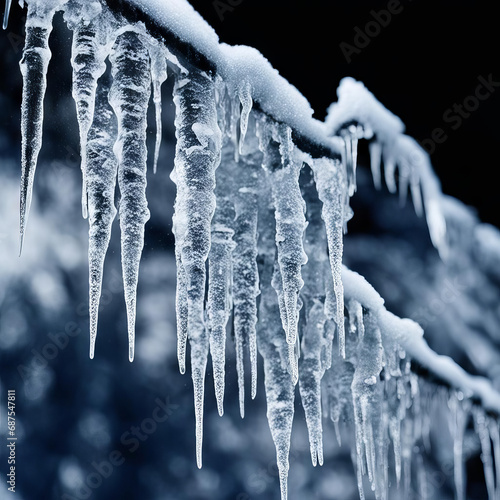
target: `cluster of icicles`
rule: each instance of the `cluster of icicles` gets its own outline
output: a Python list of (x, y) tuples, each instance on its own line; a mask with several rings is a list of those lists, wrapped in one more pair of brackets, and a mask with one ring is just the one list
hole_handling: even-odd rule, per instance
[[(297, 381), (306, 417), (313, 465), (323, 464), (322, 417), (329, 414), (337, 429), (341, 419), (355, 422), (355, 462), (360, 496), (364, 499), (363, 478), (366, 474), (377, 499), (388, 498), (390, 443), (397, 483), (403, 474), (408, 489), (414, 445), (429, 433), (416, 376), (411, 370), (410, 356), (396, 339), (394, 329), (417, 326), (390, 316), (377, 293), (356, 285), (362, 278), (342, 266), (343, 233), (352, 214), (348, 198), (355, 192), (357, 140), (370, 137), (374, 183), (380, 184), (380, 160), (383, 154), (387, 186), (395, 191), (395, 164), (399, 157), (399, 170), (409, 169), (409, 175), (399, 175), (400, 182), (410, 181), (416, 209), (422, 211), (419, 192), (432, 193), (436, 186), (424, 189), (423, 181), (433, 178), (421, 174), (404, 155), (409, 139), (403, 136), (399, 149), (380, 132), (373, 138), (374, 124), (346, 119), (332, 128), (342, 146), (336, 158), (313, 158), (298, 149), (292, 139), (292, 129), (253, 107), (251, 83), (243, 80), (235, 84), (193, 69), (186, 70), (172, 54), (139, 25), (126, 25), (98, 2), (29, 1), (26, 28), (26, 42), (21, 67), (23, 77), (22, 134), (21, 242), (26, 228), (37, 157), (40, 150), (46, 74), (50, 56), (48, 41), (55, 12), (63, 9), (68, 26), (73, 30), (73, 90), (80, 130), (83, 181), (82, 209), (89, 222), (90, 312), (90, 357), (94, 356), (103, 265), (116, 212), (114, 194), (118, 179), (123, 278), (128, 321), (129, 359), (134, 359), (136, 292), (145, 225), (149, 217), (146, 196), (146, 121), (151, 92), (156, 109), (157, 137), (154, 159), (155, 171), (161, 139), (161, 86), (170, 72), (175, 79), (173, 100), (176, 106), (176, 155), (172, 177), (177, 187), (173, 225), (176, 243), (178, 360), (182, 374), (189, 342), (195, 407), (197, 464), (201, 468), (205, 372), (210, 351), (218, 410), (223, 413), (226, 331), (231, 319), (237, 358), (240, 412), (244, 416), (245, 386), (245, 358), (250, 358), (251, 398), (257, 391), (257, 350), (263, 357), (268, 420), (277, 451), (282, 497), (287, 498), (288, 460)], [(493, 463), (499, 464), (500, 449), (497, 423), (478, 408), (473, 411), (481, 440), (489, 498), (498, 498)], [(458, 499), (466, 498), (461, 455), (467, 407), (460, 392), (449, 395), (455, 418), (455, 480)], [(430, 195), (426, 207), (434, 242), (442, 248), (443, 226)], [(340, 104), (330, 117), (331, 123), (345, 111)], [(494, 443), (495, 461), (491, 453), (490, 440)]]

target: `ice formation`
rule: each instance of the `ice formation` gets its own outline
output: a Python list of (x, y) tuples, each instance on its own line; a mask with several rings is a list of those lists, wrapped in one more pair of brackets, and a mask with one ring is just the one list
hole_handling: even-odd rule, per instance
[(287, 498), (287, 481), (296, 383), (304, 407), (313, 465), (323, 465), (322, 416), (330, 416), (340, 441), (339, 427), (343, 418), (353, 421), (355, 449), (353, 454), (361, 499), (365, 497), (363, 481), (366, 475), (377, 500), (389, 497), (389, 449), (393, 452), (394, 476), (408, 491), (412, 462), (424, 483), (423, 461), (414, 444), (429, 437), (424, 408), (432, 398), (416, 368), (428, 371), (448, 389), (454, 444), (456, 496), (464, 499), (465, 480), (462, 459), (464, 429), (472, 415), (481, 443), (489, 499), (498, 498), (500, 447), (498, 421), (500, 397), (485, 379), (470, 376), (450, 359), (436, 354), (427, 346), (419, 324), (390, 314), (378, 293), (359, 275), (343, 267), (343, 237), (352, 214), (350, 198), (356, 190), (357, 141), (369, 139), (373, 183), (381, 188), (383, 164), (386, 187), (404, 200), (409, 188), (416, 212), (426, 216), (432, 242), (443, 258), (448, 255), (444, 198), (425, 152), (405, 133), (402, 121), (384, 108), (360, 82), (344, 78), (324, 124), (314, 119), (308, 101), (253, 48), (220, 45), (216, 34), (184, 0), (166, 2), (134, 0), (123, 2), (123, 12), (117, 12), (103, 0), (31, 0), (27, 2), (26, 43), (21, 64), (24, 85), (22, 114), (21, 243), (25, 232), (37, 159), (42, 143), (43, 100), (50, 54), (48, 43), (54, 12), (62, 10), (73, 35), (73, 90), (80, 132), (83, 183), (82, 210), (89, 217), (90, 357), (94, 357), (103, 266), (115, 213), (115, 186), (118, 182), (123, 276), (128, 323), (129, 359), (134, 357), (136, 294), (145, 227), (149, 217), (146, 195), (146, 119), (152, 93), (157, 129), (153, 167), (156, 172), (161, 138), (161, 85), (170, 73), (174, 79), (175, 124), (177, 141), (172, 178), (177, 188), (173, 226), (177, 272), (176, 302), (179, 369), (184, 374), (189, 343), (194, 394), (197, 465), (202, 466), (204, 387), (208, 357), (211, 353), (218, 412), (223, 413), (227, 326), (233, 322), (241, 417), (245, 412), (245, 359), (249, 357), (252, 399), (257, 391), (257, 351), (262, 356), (268, 419), (276, 450), (282, 499)]

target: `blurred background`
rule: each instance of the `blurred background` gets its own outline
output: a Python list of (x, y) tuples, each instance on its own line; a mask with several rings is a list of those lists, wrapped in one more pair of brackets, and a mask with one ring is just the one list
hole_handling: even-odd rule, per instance
[[(37, 170), (32, 207), (22, 257), (18, 257), (21, 74), (18, 67), (23, 44), (23, 12), (14, 1), (9, 26), (0, 37), (0, 156), (2, 166), (0, 172), (0, 429), (5, 432), (6, 390), (17, 390), (17, 499), (70, 499), (269, 500), (280, 497), (274, 448), (266, 419), (261, 365), (257, 400), (248, 402), (245, 420), (239, 418), (234, 349), (229, 338), (224, 417), (217, 416), (209, 363), (205, 408), (204, 469), (196, 469), (192, 388), (190, 374), (180, 375), (177, 366), (174, 306), (175, 278), (171, 221), (175, 190), (169, 175), (173, 165), (174, 144), (172, 79), (163, 86), (163, 139), (158, 174), (148, 173), (148, 196), (151, 218), (147, 225), (138, 294), (136, 359), (131, 365), (127, 358), (126, 317), (121, 280), (119, 229), (116, 223), (106, 262), (95, 360), (88, 359), (88, 319), (87, 222), (81, 218), (79, 148), (75, 108), (71, 95), (70, 34), (59, 14), (51, 39), (52, 59), (45, 102), (44, 141)], [(390, 2), (299, 2), (251, 0), (191, 1), (226, 43), (253, 45), (309, 99), (318, 119), (323, 119), (341, 78), (349, 75), (364, 82), (377, 98), (407, 124), (407, 133), (428, 145), (436, 128), (442, 128), (447, 138), (434, 146), (431, 159), (446, 192), (474, 209), (450, 203), (450, 235), (456, 250), (445, 267), (430, 244), (425, 223), (415, 215), (410, 204), (400, 208), (397, 197), (375, 191), (367, 172), (367, 146), (360, 145), (359, 189), (352, 202), (355, 213), (346, 238), (345, 263), (365, 275), (386, 300), (390, 311), (419, 320), (433, 349), (452, 356), (469, 371), (488, 376), (498, 387), (500, 359), (499, 317), (500, 248), (497, 186), (492, 177), (498, 155), (500, 91), (494, 91), (473, 111), (460, 115), (457, 107), (469, 103), (481, 77), (500, 82), (498, 39), (491, 2), (403, 0), (391, 3), (398, 12), (360, 49), (354, 39)], [(337, 446), (332, 426), (325, 422), (325, 466), (312, 468), (303, 413), (298, 397), (291, 454), (290, 499), (349, 500), (359, 498), (351, 460), (350, 427), (345, 425), (343, 446)], [(426, 492), (411, 490), (411, 498), (453, 499), (452, 449), (443, 408), (435, 410), (436, 441), (426, 455), (432, 484)], [(477, 441), (471, 431), (466, 438), (469, 499), (486, 499)], [(154, 116), (151, 109), (150, 154), (155, 142)], [(6, 471), (5, 445), (1, 446), (0, 472)], [(449, 109), (462, 120), (451, 123), (445, 116)], [(403, 498), (403, 491), (393, 487), (390, 498)], [(1, 480), (0, 496), (7, 499), (6, 482)], [(348, 61), (341, 47), (355, 47)]]

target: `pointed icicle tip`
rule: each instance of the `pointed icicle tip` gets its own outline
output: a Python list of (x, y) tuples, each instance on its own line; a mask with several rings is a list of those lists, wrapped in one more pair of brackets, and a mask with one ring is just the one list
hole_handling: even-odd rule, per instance
[(3, 29), (6, 30), (8, 26), (8, 22), (10, 13), (11, 4), (11, 0), (6, 0), (5, 4), (5, 8), (3, 22)]
[(221, 418), (224, 414), (223, 401), (223, 399), (221, 399), (217, 398), (217, 407), (219, 416), (221, 416)]
[(24, 237), (24, 233), (21, 229), (20, 234), (19, 251), (19, 255), (17, 256), (21, 257), (22, 253)]
[(279, 472), (280, 486), (281, 496), (281, 500), (287, 500), (288, 498), (288, 490), (287, 486), (288, 476), (288, 471), (286, 470), (280, 470)]

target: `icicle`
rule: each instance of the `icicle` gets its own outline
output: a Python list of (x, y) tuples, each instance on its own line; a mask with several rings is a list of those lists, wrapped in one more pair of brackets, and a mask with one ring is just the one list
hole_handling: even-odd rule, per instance
[[(187, 278), (185, 270), (182, 264), (180, 249), (176, 247), (175, 253), (176, 255), (176, 271), (177, 275), (176, 294), (176, 316), (177, 338), (177, 353), (179, 368), (181, 374), (185, 374), (185, 359), (188, 331), (188, 303)], [(179, 234), (175, 214), (173, 220), (173, 234)]]
[(307, 322), (303, 338), (303, 354), (300, 365), (300, 382), (299, 386), (302, 402), (304, 408), (309, 435), (311, 456), (313, 467), (318, 464), (323, 465), (322, 423), (321, 418), (322, 414), (321, 407), (321, 381), (324, 371), (321, 366), (321, 354), (322, 342), (325, 318), (323, 304), (317, 301), (307, 313)]
[(12, 0), (6, 0), (5, 5), (4, 15), (3, 22), (3, 29), (6, 30), (8, 26), (8, 22), (10, 13), (11, 3)]
[(153, 86), (153, 100), (155, 107), (156, 133), (156, 137), (153, 168), (153, 172), (156, 174), (162, 137), (162, 115), (161, 87), (167, 78), (167, 71), (166, 56), (161, 45), (153, 47), (150, 47), (151, 67), (151, 74)]
[(456, 500), (466, 500), (465, 481), (465, 471), (463, 453), (464, 434), (467, 426), (469, 414), (469, 407), (463, 399), (463, 394), (452, 393), (450, 404), (450, 409), (452, 413), (453, 420), (452, 425), (453, 449), (454, 461), (454, 472), (455, 494)]
[(405, 161), (401, 161), (398, 165), (399, 173), (398, 178), (399, 184), (398, 188), (399, 192), (399, 202), (401, 208), (406, 204), (408, 188), (410, 172), (410, 168), (408, 166)]
[(424, 463), (424, 459), (420, 451), (416, 453), (416, 461), (417, 477), (419, 493), (419, 498), (428, 498), (428, 483), (427, 476)]
[(241, 104), (239, 99), (231, 99), (229, 105), (230, 114), (229, 115), (229, 124), (228, 131), (230, 139), (234, 146), (234, 159), (237, 163), (239, 160), (240, 143), (241, 119)]
[(382, 148), (379, 142), (375, 141), (371, 141), (369, 144), (369, 149), (371, 170), (374, 184), (376, 189), (381, 189), (382, 185), (381, 180), (381, 168)]
[(495, 500), (495, 475), (491, 450), (491, 443), (488, 418), (482, 409), (476, 406), (473, 410), (474, 423), (476, 431), (479, 437), (481, 445), (481, 459), (483, 463), (485, 478), (489, 500)]
[(248, 127), (248, 121), (249, 117), (253, 104), (251, 93), (251, 88), (249, 82), (245, 81), (239, 86), (238, 93), (242, 108), (241, 110), (240, 123), (240, 137), (238, 147), (240, 156), (242, 154), (243, 146), (245, 139)]
[(489, 431), (490, 435), (493, 445), (493, 455), (495, 466), (496, 489), (495, 498), (496, 500), (500, 500), (500, 437), (499, 422), (495, 419), (490, 419), (489, 426)]
[[(282, 369), (278, 356), (274, 352), (274, 355), (266, 354), (264, 358), (265, 385), (267, 404), (267, 418), (276, 449), (281, 495), (282, 500), (287, 500), (287, 483), (289, 467), (289, 460), (290, 442), (294, 410), (293, 406), (294, 402), (294, 387), (287, 371)], [(273, 350), (273, 345), (268, 347)]]
[(385, 379), (385, 389), (388, 420), (388, 432), (393, 444), (394, 462), (395, 472), (397, 485), (398, 489), (401, 480), (402, 464), (401, 425), (401, 423), (405, 417), (406, 409), (406, 392), (402, 374), (399, 367), (399, 363), (396, 364), (396, 358), (399, 362), (399, 353), (396, 351), (392, 357), (394, 361), (390, 364), (394, 367)]
[(420, 182), (417, 176), (413, 173), (411, 176), (410, 188), (415, 212), (419, 217), (423, 216), (424, 211), (423, 210), (423, 206), (421, 190)]
[(338, 444), (341, 445), (341, 438), (339, 430), (339, 424), (342, 414), (346, 412), (347, 408), (352, 408), (352, 400), (351, 387), (354, 371), (353, 365), (349, 362), (345, 361), (337, 355), (336, 359), (332, 362), (332, 366), (326, 371), (325, 376), (329, 405), (329, 416), (334, 424)]
[(296, 378), (298, 374), (297, 360), (294, 354), (298, 331), (298, 294), (304, 284), (301, 275), (301, 268), (307, 261), (307, 257), (303, 249), (303, 235), (307, 224), (304, 217), (305, 205), (300, 193), (299, 180), (301, 164), (294, 157), (294, 147), (291, 137), (291, 131), (289, 127), (265, 121), (261, 126), (260, 133), (260, 145), (264, 155), (264, 165), (270, 178), (276, 222), (276, 236), (277, 256), (281, 278), (281, 284), (276, 274), (273, 280), (273, 285), (278, 293), (280, 304), (280, 312), (287, 342), (293, 348), (289, 348), (291, 370)]
[(336, 300), (336, 321), (338, 332), (340, 354), (345, 357), (344, 309), (344, 295), (341, 274), (342, 269), (343, 235), (345, 212), (346, 185), (345, 174), (339, 162), (323, 158), (314, 161), (313, 166), (314, 175), (320, 199), (323, 203), (322, 217), (325, 222), (329, 252), (331, 270)]
[(396, 193), (397, 190), (395, 178), (396, 164), (395, 160), (391, 152), (384, 151), (383, 159), (384, 163), (384, 176), (385, 180), (388, 190), (392, 193)]
[(278, 252), (278, 260), (283, 283), (283, 297), (286, 316), (286, 335), (288, 344), (294, 346), (297, 339), (298, 317), (298, 294), (304, 284), (301, 275), (301, 268), (308, 260), (303, 248), (303, 235), (306, 228), (306, 223), (304, 215), (305, 209), (305, 204), (301, 196), (298, 180), (301, 166), (292, 158), (294, 147), (291, 138), (291, 130), (287, 127), (279, 126), (278, 137), (283, 167), (273, 172), (272, 187), (276, 221), (276, 240)]
[(274, 272), (275, 252), (273, 211), (266, 207), (262, 207), (262, 214), (259, 214), (259, 250), (261, 285), (261, 298), (259, 311), (258, 346), (264, 361), (264, 377), (267, 405), (267, 416), (276, 451), (282, 500), (287, 500), (287, 481), (289, 466), (289, 458), (290, 442), (294, 409), (294, 387), (289, 373), (283, 362), (287, 345), (282, 335), (282, 327), (279, 316), (279, 308), (276, 294), (270, 283)]
[(214, 82), (204, 73), (193, 71), (187, 76), (178, 76), (174, 86), (174, 102), (176, 106), (175, 124), (177, 137), (174, 180), (177, 186), (177, 194), (175, 204), (174, 226), (177, 254), (185, 273), (185, 289), (182, 283), (178, 285), (178, 293), (187, 294), (188, 313), (187, 328), (191, 349), (191, 364), (194, 392), (196, 427), (196, 456), (198, 468), (202, 465), (203, 411), (205, 374), (209, 342), (204, 320), (205, 277), (205, 266), (210, 248), (211, 223), (215, 208), (215, 171), (220, 161), (221, 139), (217, 121)]
[(256, 298), (259, 293), (259, 279), (257, 265), (257, 241), (258, 195), (261, 188), (262, 162), (262, 155), (258, 149), (255, 120), (251, 114), (249, 122), (249, 135), (241, 151), (240, 164), (238, 175), (233, 176), (235, 185), (235, 213), (234, 228), (235, 232), (234, 239), (236, 246), (233, 252), (233, 296), (234, 330), (236, 347), (240, 410), (240, 415), (244, 417), (244, 377), (243, 346), (247, 343), (249, 347), (251, 372), (251, 397), (255, 399), (257, 388), (257, 356), (256, 333), (257, 313)]
[(301, 292), (301, 297), (304, 303), (305, 311), (305, 325), (302, 329), (302, 355), (299, 366), (300, 372), (299, 387), (308, 429), (312, 462), (315, 467), (318, 462), (323, 465), (321, 390), (321, 383), (326, 367), (331, 364), (331, 346), (333, 339), (333, 329), (328, 327), (329, 322), (325, 314), (325, 276), (330, 276), (327, 249), (326, 233), (321, 218), (322, 205), (315, 188), (313, 174), (309, 166), (304, 166), (301, 176), (301, 185), (302, 195), (306, 203), (308, 224), (306, 229), (304, 247), (309, 257), (308, 265), (304, 268), (304, 287)]
[[(351, 388), (354, 408), (354, 417), (356, 440), (356, 449), (358, 456), (358, 478), (359, 480), (359, 471), (363, 469), (363, 457), (366, 464), (366, 470), (370, 481), (373, 485), (378, 499), (380, 493), (376, 487), (375, 475), (377, 470), (377, 449), (380, 449), (381, 444), (378, 437), (380, 433), (379, 426), (380, 401), (381, 401), (379, 377), (383, 367), (382, 353), (383, 349), (380, 330), (370, 312), (364, 317), (365, 333), (358, 346), (357, 363)], [(363, 494), (363, 487), (358, 480), (360, 495)]]
[(146, 141), (147, 111), (150, 94), (151, 81), (148, 50), (137, 33), (125, 32), (117, 40), (110, 56), (113, 79), (109, 98), (118, 120), (118, 138), (114, 148), (118, 161), (118, 180), (121, 196), (119, 208), (121, 235), (122, 267), (127, 315), (129, 347), (129, 358), (131, 362), (134, 357), (136, 297), (140, 259), (144, 243), (144, 227), (149, 217), (146, 196), (146, 166), (147, 156)]
[(89, 22), (84, 18), (75, 26), (73, 36), (71, 62), (73, 70), (73, 80), (72, 93), (75, 101), (80, 134), (82, 182), (82, 214), (85, 219), (88, 213), (87, 203), (87, 161), (86, 156), (87, 150), (86, 146), (88, 133), (93, 119), (97, 81), (106, 69), (105, 59), (108, 55), (108, 49), (105, 44), (106, 27), (102, 25), (102, 20), (100, 15)]
[(231, 262), (231, 254), (235, 245), (233, 241), (234, 231), (232, 227), (235, 216), (233, 203), (230, 198), (231, 194), (230, 186), (232, 178), (235, 174), (237, 165), (234, 161), (234, 153), (232, 147), (227, 147), (223, 149), (222, 161), (216, 172), (216, 187), (215, 192), (217, 203), (212, 221), (211, 240), (211, 246), (209, 256), (209, 282), (207, 308), (210, 332), (210, 350), (213, 363), (213, 372), (217, 405), (219, 414), (223, 415), (226, 327), (230, 313)]
[(46, 76), (51, 54), (48, 43), (49, 37), (52, 30), (52, 21), (56, 7), (49, 8), (36, 2), (29, 2), (26, 24), (26, 37), (20, 67), (23, 79), (23, 86), (21, 112), (22, 156), (21, 160), (22, 166), (20, 197), (20, 252), (21, 254), (31, 202), (34, 178), (38, 157), (42, 143), (43, 111), (43, 104), (46, 88)]
[(356, 190), (356, 175), (357, 161), (358, 133), (358, 128), (355, 124), (343, 129), (340, 133), (344, 143), (344, 162), (347, 174), (347, 185), (349, 198), (353, 195)]
[(390, 423), (390, 435), (393, 442), (393, 446), (395, 466), (395, 471), (397, 484), (398, 488), (400, 483), (401, 477), (401, 439), (400, 424), (399, 419), (393, 418)]
[(104, 262), (110, 239), (112, 223), (116, 214), (114, 202), (115, 187), (117, 174), (117, 161), (113, 149), (117, 134), (116, 119), (108, 101), (108, 93), (109, 86), (102, 84), (99, 89), (96, 100), (96, 112), (94, 120), (89, 132), (87, 146), (87, 175), (89, 218), (89, 304), (90, 326), (90, 358), (93, 358), (97, 332), (98, 314)]

